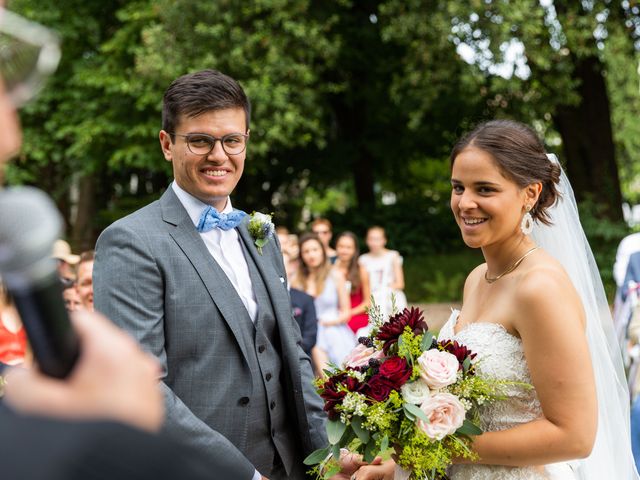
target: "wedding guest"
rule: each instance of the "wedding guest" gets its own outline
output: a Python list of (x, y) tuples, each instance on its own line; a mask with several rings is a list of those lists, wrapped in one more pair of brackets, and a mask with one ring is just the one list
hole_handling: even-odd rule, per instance
[(83, 308), (81, 300), (77, 289), (76, 282), (69, 282), (63, 283), (63, 291), (62, 293), (65, 306), (66, 309), (69, 313), (77, 311)]
[(312, 350), (316, 343), (318, 323), (314, 303), (314, 298), (303, 291), (290, 286), (292, 278), (295, 278), (295, 273), (297, 270), (297, 260), (292, 260), (288, 252), (283, 252), (283, 259), (288, 279), (288, 285), (294, 317), (300, 329), (302, 340), (301, 347), (310, 358)]
[(76, 268), (80, 260), (80, 256), (72, 253), (70, 245), (65, 240), (59, 239), (53, 244), (52, 257), (58, 261), (58, 269), (59, 275), (62, 279), (75, 280), (76, 278)]
[(312, 352), (316, 372), (321, 373), (328, 363), (340, 364), (346, 355), (352, 350), (356, 343), (355, 337), (347, 324), (350, 317), (349, 298), (346, 288), (344, 276), (337, 270), (333, 269), (327, 258), (324, 246), (318, 236), (311, 232), (302, 236), (300, 240), (300, 266), (293, 285), (314, 297), (314, 301), (318, 323), (316, 346)]
[(9, 365), (14, 365), (23, 363), (28, 351), (26, 334), (23, 326), (12, 300), (1, 281), (0, 282), (0, 362)]
[(366, 329), (369, 320), (366, 311), (370, 304), (370, 298), (369, 277), (367, 272), (363, 266), (358, 263), (359, 253), (358, 239), (354, 233), (347, 231), (342, 233), (337, 237), (336, 244), (337, 259), (335, 266), (343, 275), (346, 280), (347, 289), (350, 295), (350, 303), (351, 307), (350, 314), (349, 327), (358, 337), (366, 335)]
[(80, 260), (77, 269), (77, 278), (76, 287), (83, 309), (90, 311), (94, 311), (93, 292), (93, 277), (94, 255), (94, 250), (84, 251), (80, 256)]
[(289, 248), (290, 238), (290, 232), (288, 228), (284, 226), (280, 225), (275, 228), (275, 231), (279, 241), (281, 250), (284, 252), (288, 252)]
[(328, 260), (332, 264), (336, 263), (337, 253), (330, 245), (333, 233), (331, 222), (325, 218), (316, 218), (311, 225), (311, 231), (318, 236), (324, 247)]
[(408, 305), (403, 291), (404, 287), (403, 259), (397, 251), (386, 249), (387, 240), (384, 228), (380, 226), (372, 226), (367, 230), (366, 241), (369, 252), (360, 256), (359, 263), (367, 271), (371, 295), (376, 305), (380, 307), (381, 313), (386, 317), (392, 313), (393, 305), (400, 311)]

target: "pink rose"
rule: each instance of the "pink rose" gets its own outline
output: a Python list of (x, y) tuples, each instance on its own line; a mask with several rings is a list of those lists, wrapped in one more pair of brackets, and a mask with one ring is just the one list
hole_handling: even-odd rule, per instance
[(367, 346), (360, 344), (350, 352), (344, 360), (344, 366), (354, 368), (368, 365), (370, 359), (380, 359), (384, 357), (383, 352)]
[(453, 354), (435, 349), (431, 349), (423, 353), (418, 359), (418, 363), (420, 370), (420, 375), (431, 388), (436, 389), (444, 387), (455, 383), (459, 365), (458, 359)]
[(417, 425), (429, 438), (441, 440), (446, 436), (453, 433), (462, 426), (465, 418), (465, 411), (464, 407), (457, 397), (449, 393), (436, 393), (425, 400), (420, 407), (429, 419), (429, 424), (418, 418)]

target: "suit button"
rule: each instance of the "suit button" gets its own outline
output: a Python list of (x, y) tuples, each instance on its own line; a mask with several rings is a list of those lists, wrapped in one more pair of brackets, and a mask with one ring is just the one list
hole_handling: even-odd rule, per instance
[(266, 347), (264, 345), (260, 345), (258, 348), (258, 352), (261, 353), (263, 353), (265, 351)]
[(272, 379), (272, 375), (271, 373), (267, 373), (265, 377), (266, 379), (266, 381), (270, 381), (271, 377)]
[(270, 404), (270, 409), (273, 410), (275, 409), (276, 403), (277, 402), (273, 401)]
[(244, 406), (248, 405), (250, 401), (249, 397), (242, 397), (238, 400), (238, 404), (242, 406)]

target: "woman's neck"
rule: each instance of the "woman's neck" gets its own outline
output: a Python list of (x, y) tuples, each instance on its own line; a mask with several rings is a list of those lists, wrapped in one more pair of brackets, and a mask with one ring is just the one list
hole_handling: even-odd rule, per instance
[(502, 242), (482, 247), (483, 255), (487, 264), (487, 272), (488, 276), (493, 277), (499, 275), (507, 269), (528, 251), (536, 246), (534, 242), (528, 237), (523, 234), (518, 236), (514, 236)]

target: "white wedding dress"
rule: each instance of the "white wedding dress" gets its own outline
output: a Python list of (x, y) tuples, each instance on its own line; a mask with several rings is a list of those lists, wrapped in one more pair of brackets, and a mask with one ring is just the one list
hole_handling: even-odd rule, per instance
[[(475, 361), (478, 374), (494, 378), (531, 384), (530, 373), (525, 359), (521, 340), (506, 331), (502, 325), (495, 323), (471, 323), (455, 335), (454, 328), (460, 312), (454, 310), (448, 321), (440, 331), (439, 340), (450, 339), (465, 345), (477, 354)], [(535, 389), (511, 385), (506, 391), (507, 399), (483, 407), (481, 414), (481, 428), (485, 431), (495, 431), (504, 430), (542, 417), (542, 411)], [(450, 468), (450, 480), (574, 480), (578, 478), (574, 473), (575, 464), (564, 462), (545, 466), (542, 468), (468, 464), (455, 465)]]

